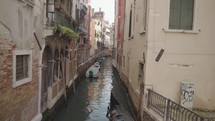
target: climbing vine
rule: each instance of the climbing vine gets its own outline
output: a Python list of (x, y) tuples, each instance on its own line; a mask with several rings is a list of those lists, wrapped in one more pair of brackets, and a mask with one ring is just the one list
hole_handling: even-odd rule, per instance
[(67, 27), (59, 25), (55, 25), (54, 30), (54, 34), (56, 34), (60, 36), (60, 37), (64, 37), (66, 39), (70, 40), (77, 41), (79, 37), (79, 35), (71, 29)]

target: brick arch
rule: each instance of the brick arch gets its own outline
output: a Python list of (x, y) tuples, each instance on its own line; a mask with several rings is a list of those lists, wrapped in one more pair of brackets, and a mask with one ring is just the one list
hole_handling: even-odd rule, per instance
[(41, 110), (42, 112), (47, 108), (48, 88), (51, 84), (51, 80), (53, 79), (51, 79), (52, 71), (52, 64), (50, 63), (53, 58), (52, 51), (51, 47), (50, 46), (46, 46), (43, 52), (42, 57), (42, 74), (41, 89)]
[(42, 58), (43, 56), (42, 60), (42, 64), (46, 63), (49, 61), (47, 60), (52, 60), (53, 58), (52, 50), (50, 46), (47, 45), (44, 50), (43, 53), (43, 54)]

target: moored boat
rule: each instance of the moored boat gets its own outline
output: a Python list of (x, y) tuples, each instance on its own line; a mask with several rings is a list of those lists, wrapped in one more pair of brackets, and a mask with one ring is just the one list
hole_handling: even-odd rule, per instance
[(111, 92), (111, 95), (110, 104), (108, 108), (107, 115), (106, 115), (109, 119), (111, 121), (135, 121), (125, 108), (121, 105), (113, 95)]
[(99, 62), (97, 62), (93, 64), (86, 72), (85, 76), (88, 77), (98, 77), (100, 69), (100, 65)]

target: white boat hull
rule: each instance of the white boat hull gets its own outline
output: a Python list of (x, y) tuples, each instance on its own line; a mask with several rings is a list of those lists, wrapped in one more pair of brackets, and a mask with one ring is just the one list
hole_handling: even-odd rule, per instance
[(85, 75), (86, 77), (90, 77), (94, 78), (98, 77), (100, 69), (100, 64), (97, 62), (95, 63), (87, 70)]

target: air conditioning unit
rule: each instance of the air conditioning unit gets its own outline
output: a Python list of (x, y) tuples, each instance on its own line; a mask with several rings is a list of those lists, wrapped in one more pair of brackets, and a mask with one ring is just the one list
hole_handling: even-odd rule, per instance
[(186, 107), (184, 108), (189, 108), (189, 109), (193, 108), (193, 104), (194, 94), (194, 84), (189, 82), (182, 82), (181, 85), (181, 97), (180, 102), (181, 106)]

